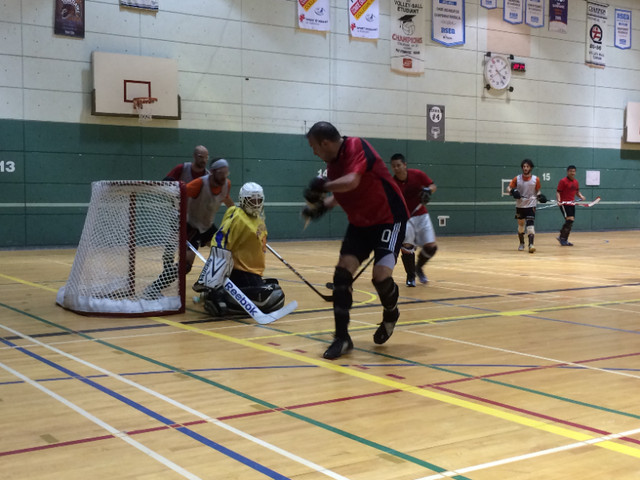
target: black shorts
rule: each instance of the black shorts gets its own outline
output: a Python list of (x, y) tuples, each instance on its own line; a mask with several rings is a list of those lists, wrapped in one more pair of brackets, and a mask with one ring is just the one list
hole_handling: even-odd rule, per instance
[(197, 249), (202, 246), (206, 245), (210, 243), (214, 235), (218, 229), (216, 225), (214, 224), (206, 231), (202, 233), (196, 228), (187, 223), (187, 238), (189, 242)]
[(535, 219), (535, 207), (530, 207), (528, 208), (516, 208), (516, 213), (515, 218), (518, 219)]
[(575, 219), (575, 205), (560, 205), (559, 207), (564, 218), (569, 217), (574, 217)]
[(406, 221), (393, 224), (383, 224), (366, 227), (357, 227), (349, 224), (341, 246), (340, 255), (351, 255), (356, 257), (360, 263), (367, 259), (372, 251), (374, 252), (374, 264), (379, 262), (382, 258), (389, 254), (393, 254), (396, 259), (399, 253), (404, 238), (406, 226)]

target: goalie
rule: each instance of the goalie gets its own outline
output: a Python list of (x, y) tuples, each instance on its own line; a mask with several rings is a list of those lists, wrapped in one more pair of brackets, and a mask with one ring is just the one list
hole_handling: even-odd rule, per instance
[(239, 206), (233, 206), (227, 209), (218, 230), (214, 236), (211, 254), (193, 289), (204, 294), (204, 308), (210, 315), (219, 316), (229, 312), (244, 312), (241, 306), (222, 288), (225, 278), (229, 278), (262, 312), (267, 313), (280, 309), (284, 304), (285, 296), (276, 279), (266, 279), (262, 277), (265, 267), (265, 257), (267, 238), (267, 231), (263, 215), (264, 195), (262, 187), (256, 183), (248, 182), (241, 187), (239, 194)]

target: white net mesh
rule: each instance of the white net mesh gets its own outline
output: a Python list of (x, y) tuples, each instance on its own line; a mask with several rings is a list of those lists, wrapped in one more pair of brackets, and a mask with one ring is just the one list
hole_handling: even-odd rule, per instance
[(67, 284), (58, 291), (57, 303), (65, 308), (82, 313), (129, 315), (170, 313), (184, 311), (184, 299), (178, 273), (180, 263), (180, 233), (184, 220), (181, 216), (181, 190), (178, 182), (127, 181), (102, 181), (92, 183), (92, 195), (81, 238)]

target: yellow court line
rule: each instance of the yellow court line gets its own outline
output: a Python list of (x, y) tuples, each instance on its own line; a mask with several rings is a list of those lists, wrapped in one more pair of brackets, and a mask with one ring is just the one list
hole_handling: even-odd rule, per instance
[(55, 289), (38, 284), (34, 283), (14, 277), (10, 276), (0, 273), (0, 277), (3, 278), (10, 280), (10, 281), (37, 288), (57, 293), (58, 289)]
[[(491, 416), (574, 440), (585, 442), (597, 438), (590, 435), (511, 413), (451, 396), (427, 390), (394, 380), (378, 377), (374, 375), (326, 361), (279, 349), (215, 332), (208, 331), (157, 317), (149, 317), (161, 323), (178, 328), (187, 330), (246, 347), (287, 358), (354, 377), (392, 389), (403, 391)], [(640, 459), (640, 449), (606, 440), (601, 442), (594, 443), (593, 445)]]
[[(593, 436), (519, 415), (436, 392), (430, 391), (398, 381), (380, 377), (331, 362), (310, 357), (260, 344), (255, 342), (201, 329), (158, 317), (147, 318), (172, 327), (195, 332), (221, 340), (313, 365), (381, 385), (387, 388), (406, 392), (480, 413), (571, 439), (584, 442), (597, 439)], [(606, 440), (601, 442), (593, 443), (593, 445), (640, 459), (640, 449), (616, 443), (610, 440)], [(543, 308), (531, 310), (532, 313), (544, 311), (567, 308), (579, 308), (585, 306), (599, 306), (611, 304), (633, 303), (640, 300), (630, 300), (626, 301), (613, 301), (569, 306)], [(50, 291), (57, 291), (51, 288), (5, 275), (0, 273), (0, 276), (16, 282)], [(510, 312), (499, 312), (493, 315), (507, 316)]]

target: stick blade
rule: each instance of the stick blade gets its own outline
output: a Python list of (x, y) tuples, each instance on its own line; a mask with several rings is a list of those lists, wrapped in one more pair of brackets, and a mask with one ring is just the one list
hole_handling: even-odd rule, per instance
[(297, 301), (293, 301), (280, 309), (270, 313), (266, 313), (258, 314), (253, 316), (254, 320), (259, 324), (264, 325), (269, 324), (287, 315), (295, 310), (298, 306)]
[(595, 205), (599, 203), (601, 201), (601, 197), (599, 196), (597, 196), (588, 206), (590, 207)]

